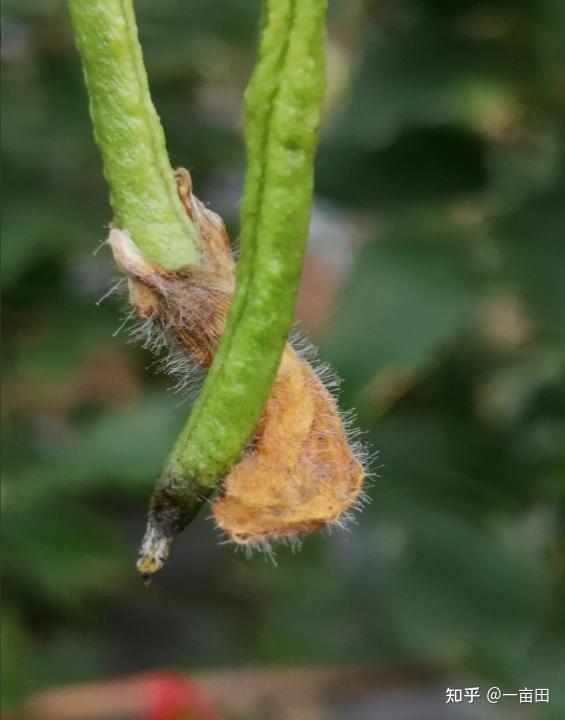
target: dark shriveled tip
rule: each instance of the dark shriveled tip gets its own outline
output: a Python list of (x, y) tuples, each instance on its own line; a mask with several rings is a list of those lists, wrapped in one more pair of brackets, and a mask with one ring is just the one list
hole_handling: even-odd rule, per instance
[(140, 547), (137, 568), (145, 584), (149, 584), (151, 577), (157, 572), (162, 569), (170, 553), (171, 546), (174, 539), (196, 515), (204, 500), (203, 496), (193, 492), (184, 493), (185, 483), (179, 482), (178, 476), (170, 478), (157, 488), (151, 500), (146, 530)]
[(139, 556), (137, 562), (137, 569), (146, 585), (148, 585), (153, 574), (161, 569), (169, 555), (171, 545), (174, 535), (164, 532), (162, 527), (154, 523), (153, 518), (150, 517), (145, 534), (140, 549)]

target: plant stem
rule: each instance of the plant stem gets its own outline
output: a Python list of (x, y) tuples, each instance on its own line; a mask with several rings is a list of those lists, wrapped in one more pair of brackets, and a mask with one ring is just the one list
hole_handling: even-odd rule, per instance
[(173, 173), (168, 159), (163, 129), (151, 100), (138, 37), (132, 0), (68, 0), (77, 46), (81, 57), (90, 103), (90, 111), (95, 137), (103, 158), (104, 173), (110, 189), (111, 201), (117, 224), (130, 235), (144, 255), (172, 271), (186, 264), (200, 264), (200, 246), (197, 232), (180, 202)]
[(258, 63), (246, 94), (246, 138), (248, 161), (242, 216), (242, 252), (237, 268), (236, 293), (228, 315), (227, 325), (208, 375), (188, 421), (170, 455), (152, 502), (146, 546), (150, 545), (169, 528), (174, 535), (191, 520), (205, 497), (236, 460), (256, 427), (277, 371), (293, 318), (294, 305), (307, 235), (313, 186), (313, 163), (324, 83), (324, 37), (326, 0), (265, 0)]

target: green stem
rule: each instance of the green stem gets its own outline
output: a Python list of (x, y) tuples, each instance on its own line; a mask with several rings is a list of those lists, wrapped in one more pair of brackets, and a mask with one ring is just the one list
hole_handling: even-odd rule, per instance
[(151, 100), (131, 0), (68, 0), (76, 42), (81, 57), (90, 103), (90, 112), (96, 140), (102, 154), (105, 176), (110, 188), (111, 200), (117, 224), (130, 235), (144, 254), (170, 270), (189, 264), (200, 264), (200, 246), (198, 235), (179, 199), (173, 172), (169, 163), (162, 126)]
[(254, 431), (269, 394), (290, 328), (307, 235), (313, 186), (313, 163), (324, 83), (324, 36), (326, 0), (265, 0), (258, 63), (246, 94), (246, 137), (248, 161), (242, 216), (242, 251), (237, 270), (236, 292), (217, 354), (189, 419), (169, 457), (152, 502), (148, 531), (141, 556), (146, 559), (159, 546), (158, 556), (163, 556), (164, 536), (175, 534), (191, 520), (205, 497), (236, 460)]

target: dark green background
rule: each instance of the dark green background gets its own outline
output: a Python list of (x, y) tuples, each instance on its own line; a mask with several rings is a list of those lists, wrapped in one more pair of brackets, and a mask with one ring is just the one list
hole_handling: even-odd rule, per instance
[[(9, 703), (40, 687), (160, 667), (200, 668), (280, 663), (403, 663), (417, 667), (438, 664), (486, 685), (551, 687), (553, 695), (546, 717), (565, 717), (565, 698), (558, 693), (565, 677), (565, 374), (565, 4), (560, 0), (399, 0), (330, 2), (330, 95), (317, 162), (317, 200), (356, 228), (351, 268), (315, 341), (343, 378), (342, 403), (359, 409), (359, 422), (378, 454), (370, 504), (349, 533), (308, 537), (300, 555), (280, 550), (278, 567), (219, 545), (206, 513), (178, 540), (170, 565), (147, 592), (133, 570), (148, 497), (163, 460), (189, 409), (148, 366), (151, 357), (115, 333), (125, 303), (115, 296), (96, 306), (115, 272), (106, 248), (93, 257), (110, 217), (107, 194), (89, 124), (86, 96), (63, 1), (5, 0), (3, 5), (4, 333), (3, 430), (4, 700)], [(257, 0), (145, 0), (135, 3), (153, 94), (163, 121), (173, 164), (190, 167), (199, 196), (223, 214), (235, 238), (245, 158), (241, 132), (241, 96), (253, 65), (259, 6)]]

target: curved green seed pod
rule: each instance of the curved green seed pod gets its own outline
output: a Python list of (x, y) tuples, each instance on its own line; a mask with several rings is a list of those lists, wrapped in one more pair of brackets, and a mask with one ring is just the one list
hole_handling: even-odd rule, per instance
[(90, 102), (90, 111), (95, 137), (103, 158), (104, 173), (110, 189), (116, 223), (133, 238), (138, 248), (148, 257), (171, 271), (188, 264), (200, 264), (199, 238), (179, 199), (173, 172), (169, 164), (162, 127), (151, 100), (131, 0), (68, 0), (77, 47), (80, 53)]
[(248, 161), (242, 216), (242, 251), (237, 270), (236, 291), (222, 339), (208, 375), (188, 421), (171, 452), (151, 503), (148, 527), (138, 566), (143, 573), (152, 573), (163, 564), (172, 538), (191, 520), (206, 497), (239, 456), (259, 420), (277, 370), (292, 321), (296, 291), (300, 275), (307, 234), (313, 186), (313, 163), (324, 83), (324, 37), (326, 0), (265, 0), (258, 63), (246, 93), (246, 138)]

